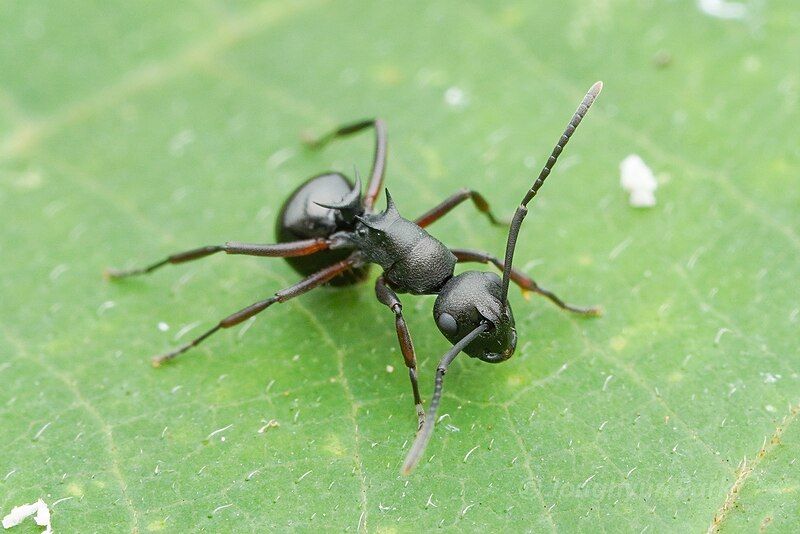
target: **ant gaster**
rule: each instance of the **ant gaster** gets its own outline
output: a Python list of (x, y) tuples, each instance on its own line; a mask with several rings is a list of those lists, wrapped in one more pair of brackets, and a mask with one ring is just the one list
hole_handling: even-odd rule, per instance
[[(354, 185), (341, 173), (330, 172), (313, 177), (298, 188), (284, 204), (277, 221), (278, 244), (253, 244), (234, 242), (185, 251), (140, 269), (106, 272), (111, 279), (149, 273), (167, 264), (183, 263), (219, 252), (256, 256), (283, 257), (306, 278), (221, 320), (217, 325), (183, 346), (153, 359), (157, 366), (189, 350), (219, 330), (236, 325), (277, 303), (283, 303), (321, 285), (349, 285), (367, 278), (369, 264), (378, 264), (383, 269), (375, 284), (376, 298), (394, 313), (397, 336), (409, 374), (418, 421), (418, 433), (401, 470), (408, 474), (418, 463), (433, 432), (443, 387), (443, 378), (450, 364), (460, 352), (489, 363), (499, 363), (511, 357), (516, 347), (517, 335), (508, 296), (509, 283), (513, 281), (524, 291), (536, 292), (566, 310), (585, 315), (599, 315), (599, 308), (580, 308), (571, 306), (524, 274), (512, 268), (515, 246), (528, 204), (537, 193), (573, 133), (602, 89), (602, 82), (597, 82), (588, 91), (556, 145), (538, 177), (524, 197), (511, 220), (504, 261), (484, 252), (449, 248), (426, 232), (425, 228), (468, 199), (495, 224), (503, 224), (492, 213), (485, 199), (478, 192), (463, 189), (413, 221), (402, 217), (387, 189), (385, 211), (374, 212), (374, 204), (383, 186), (387, 152), (385, 124), (379, 118), (343, 126), (310, 144), (319, 148), (331, 140), (371, 128), (375, 131), (376, 145), (368, 186), (364, 196), (357, 171)], [(399, 294), (437, 294), (433, 310), (436, 325), (453, 346), (442, 358), (436, 370), (434, 391), (427, 415), (423, 409), (418, 386), (415, 349), (404, 318)], [(491, 263), (502, 272), (502, 278), (491, 272), (469, 271), (454, 275), (454, 265), (462, 262)]]

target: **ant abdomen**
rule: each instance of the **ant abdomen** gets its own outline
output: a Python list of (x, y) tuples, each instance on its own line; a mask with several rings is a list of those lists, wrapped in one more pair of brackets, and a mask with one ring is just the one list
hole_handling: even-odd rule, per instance
[(455, 344), (484, 322), (489, 324), (490, 328), (482, 333), (464, 348), (464, 352), (468, 355), (490, 363), (498, 363), (506, 360), (512, 356), (516, 346), (517, 338), (513, 314), (509, 304), (502, 301), (502, 283), (500, 277), (490, 272), (467, 271), (450, 279), (441, 290), (434, 304), (433, 315), (438, 328), (451, 343)]
[[(340, 210), (324, 207), (318, 204), (335, 205), (354, 193), (354, 185), (341, 173), (329, 172), (312, 177), (298, 187), (285, 201), (278, 215), (275, 231), (277, 242), (284, 243), (312, 238), (327, 238), (339, 231), (352, 231), (353, 225), (339, 217)], [(324, 250), (313, 255), (284, 258), (294, 270), (304, 276), (308, 276), (347, 258), (353, 251), (346, 249)], [(365, 280), (369, 272), (369, 265), (351, 269), (334, 278), (328, 284), (336, 286), (343, 286), (355, 284)]]

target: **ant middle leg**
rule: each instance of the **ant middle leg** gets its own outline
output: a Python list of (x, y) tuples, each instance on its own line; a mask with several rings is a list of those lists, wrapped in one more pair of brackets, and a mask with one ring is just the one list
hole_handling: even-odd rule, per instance
[(414, 222), (419, 226), (424, 228), (441, 218), (453, 209), (468, 199), (471, 199), (475, 207), (486, 216), (493, 225), (500, 226), (507, 226), (509, 222), (496, 217), (491, 210), (489, 205), (485, 198), (478, 192), (467, 188), (463, 188), (452, 195), (435, 207), (417, 218)]
[(144, 267), (125, 270), (107, 269), (104, 274), (108, 279), (116, 279), (139, 275), (148, 274), (166, 265), (182, 263), (202, 258), (220, 252), (232, 254), (268, 257), (288, 257), (309, 255), (330, 248), (332, 241), (322, 238), (304, 240), (273, 244), (252, 244), (236, 242), (229, 242), (223, 245), (214, 245), (201, 247), (177, 253)]
[(332, 265), (312, 275), (289, 287), (279, 291), (271, 297), (254, 303), (224, 318), (215, 326), (189, 342), (167, 353), (153, 358), (152, 363), (157, 367), (196, 346), (221, 329), (232, 327), (256, 315), (276, 303), (282, 303), (309, 291), (325, 283), (356, 265), (356, 259), (352, 257)]
[[(602, 314), (602, 309), (596, 306), (592, 307), (580, 307), (569, 304), (565, 302), (552, 292), (540, 286), (530, 277), (518, 270), (512, 267), (510, 274), (510, 279), (524, 291), (529, 291), (534, 292), (548, 299), (562, 309), (575, 313), (588, 316), (598, 316)], [(458, 263), (469, 262), (477, 262), (494, 265), (501, 273), (504, 269), (504, 264), (500, 259), (485, 252), (465, 249), (451, 249), (451, 252), (456, 256)]]
[(387, 155), (387, 136), (385, 122), (377, 118), (364, 120), (343, 125), (317, 139), (307, 140), (305, 144), (314, 149), (321, 148), (334, 139), (351, 135), (368, 128), (375, 128), (375, 147), (370, 178), (364, 198), (364, 207), (367, 212), (371, 212), (375, 202), (382, 189), (385, 175)]
[(417, 371), (417, 365), (415, 351), (409, 330), (402, 314), (402, 304), (397, 295), (386, 283), (382, 276), (376, 280), (375, 291), (378, 300), (394, 312), (396, 329), (398, 339), (404, 359), (405, 364), (409, 370), (409, 376), (412, 388), (413, 396), (418, 419), (418, 429), (422, 428), (425, 420), (425, 412), (423, 408), (418, 384)]

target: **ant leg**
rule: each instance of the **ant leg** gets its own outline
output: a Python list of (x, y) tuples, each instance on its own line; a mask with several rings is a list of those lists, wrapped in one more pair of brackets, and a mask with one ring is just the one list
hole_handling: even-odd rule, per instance
[(195, 260), (223, 251), (229, 254), (274, 257), (286, 257), (310, 255), (316, 252), (330, 248), (331, 240), (317, 238), (277, 244), (251, 244), (236, 242), (229, 242), (224, 245), (218, 245), (206, 246), (182, 252), (171, 255), (164, 259), (144, 267), (140, 268), (125, 270), (107, 269), (104, 274), (108, 279), (116, 279), (139, 275), (148, 274), (168, 264), (177, 264)]
[(405, 363), (409, 370), (409, 376), (412, 388), (414, 401), (418, 419), (418, 429), (421, 428), (425, 420), (425, 414), (422, 404), (417, 377), (417, 365), (414, 346), (409, 331), (402, 314), (402, 305), (397, 295), (386, 283), (382, 276), (376, 280), (375, 291), (378, 300), (393, 311), (395, 315), (395, 322), (398, 340), (402, 351)]
[(356, 260), (352, 257), (330, 266), (312, 275), (289, 287), (279, 291), (270, 298), (256, 302), (236, 312), (221, 320), (217, 325), (191, 341), (163, 355), (157, 356), (152, 359), (153, 365), (157, 367), (198, 345), (220, 329), (232, 327), (256, 315), (276, 303), (282, 303), (309, 291), (323, 284), (356, 265)]
[(421, 227), (426, 227), (450, 212), (454, 208), (468, 199), (471, 199), (477, 209), (486, 215), (491, 224), (499, 226), (507, 226), (510, 221), (498, 219), (492, 212), (488, 203), (482, 195), (476, 191), (464, 188), (449, 197), (440, 204), (419, 217), (414, 222)]
[[(512, 267), (510, 274), (510, 279), (523, 290), (523, 292), (531, 291), (547, 298), (560, 308), (578, 314), (590, 316), (598, 316), (602, 314), (602, 309), (599, 307), (579, 307), (566, 303), (556, 295), (550, 291), (541, 287), (532, 279), (523, 273), (517, 270)], [(466, 262), (478, 262), (486, 264), (490, 263), (502, 272), (504, 269), (504, 263), (496, 257), (484, 252), (464, 249), (451, 249), (451, 251), (456, 257), (459, 263)]]
[(316, 149), (322, 147), (334, 139), (350, 135), (371, 127), (375, 129), (375, 147), (370, 179), (364, 199), (364, 207), (367, 212), (371, 212), (375, 202), (383, 187), (387, 156), (387, 136), (385, 123), (380, 119), (369, 119), (344, 125), (314, 140), (306, 141), (307, 146)]

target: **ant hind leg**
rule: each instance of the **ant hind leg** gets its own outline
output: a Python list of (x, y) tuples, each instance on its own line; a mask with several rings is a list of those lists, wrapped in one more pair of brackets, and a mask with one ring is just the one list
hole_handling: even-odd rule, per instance
[(224, 318), (215, 326), (191, 341), (167, 353), (152, 358), (153, 365), (157, 367), (166, 362), (173, 359), (194, 347), (221, 329), (232, 327), (256, 315), (276, 303), (282, 303), (320, 286), (340, 274), (355, 266), (356, 260), (349, 258), (324, 269), (283, 290), (279, 291), (269, 298), (254, 303)]
[[(560, 308), (578, 314), (588, 316), (598, 316), (602, 315), (602, 310), (599, 306), (589, 307), (581, 307), (572, 305), (565, 302), (559, 297), (552, 292), (540, 286), (530, 277), (518, 270), (513, 268), (510, 271), (510, 280), (524, 291), (529, 291), (534, 292), (548, 299)], [(463, 249), (451, 249), (451, 252), (456, 256), (458, 263), (469, 262), (477, 262), (494, 265), (501, 273), (504, 269), (504, 263), (499, 259), (485, 252)]]

